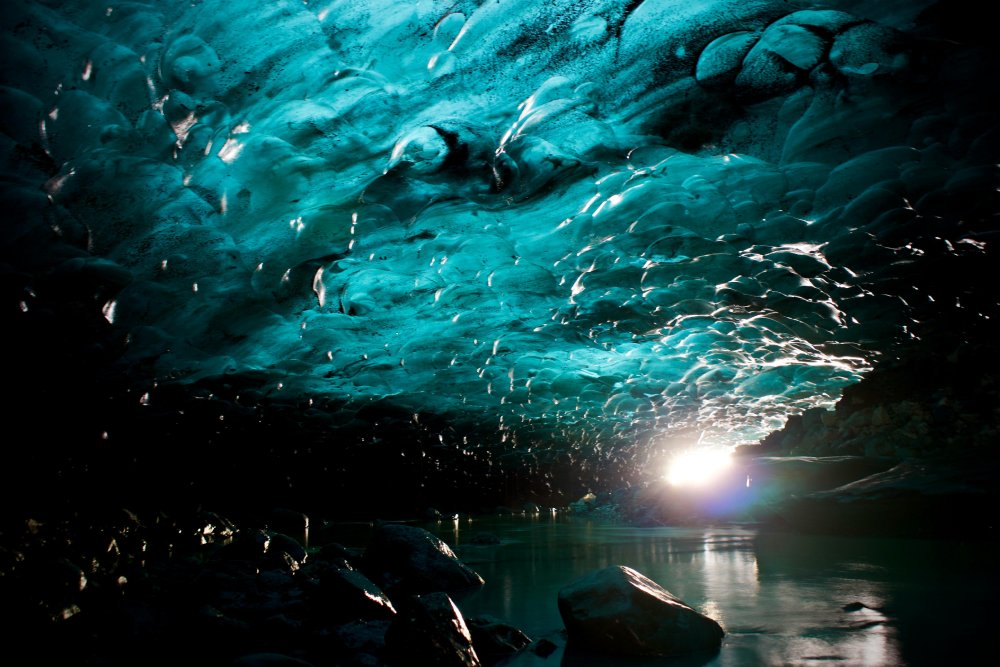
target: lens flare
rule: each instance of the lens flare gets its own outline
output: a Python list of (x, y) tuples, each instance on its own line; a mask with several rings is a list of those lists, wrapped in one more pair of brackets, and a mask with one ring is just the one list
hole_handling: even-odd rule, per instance
[(674, 456), (670, 461), (666, 475), (667, 482), (675, 486), (700, 486), (708, 483), (715, 479), (731, 465), (731, 452), (727, 449), (711, 447), (705, 447), (683, 451)]

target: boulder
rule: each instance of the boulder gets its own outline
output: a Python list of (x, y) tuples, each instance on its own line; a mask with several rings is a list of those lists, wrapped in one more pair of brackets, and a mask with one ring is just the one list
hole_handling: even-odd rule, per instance
[(531, 639), (520, 630), (496, 618), (489, 616), (478, 616), (467, 619), (467, 626), (470, 632), (475, 649), (483, 664), (488, 667), (497, 663), (531, 644)]
[(309, 598), (320, 616), (342, 622), (361, 620), (390, 620), (395, 614), (395, 610), (387, 595), (359, 571), (326, 563), (320, 563), (309, 570), (309, 574), (318, 577), (318, 584)]
[(424, 529), (400, 524), (383, 524), (376, 529), (364, 554), (363, 563), (365, 572), (388, 593), (420, 594), (441, 591), (449, 591), (482, 585), (484, 581), (481, 576), (460, 561), (448, 545)]
[(586, 652), (575, 654), (567, 651), (566, 632), (562, 630), (545, 637), (538, 639), (502, 661), (503, 667), (546, 667), (550, 666), (573, 667), (580, 667), (598, 664), (600, 658)]
[(336, 659), (334, 664), (347, 665), (354, 667), (384, 667), (385, 639), (387, 630), (390, 624), (388, 620), (356, 622), (336, 626), (331, 632)]
[(268, 528), (272, 531), (285, 534), (292, 536), (298, 540), (306, 541), (309, 533), (310, 523), (308, 515), (294, 510), (283, 508), (273, 508), (265, 516)]
[(479, 667), (481, 663), (473, 647), (471, 634), (460, 611), (448, 595), (442, 592), (438, 592), (414, 597), (403, 607), (386, 632), (385, 636), (387, 660), (391, 665), (414, 665), (414, 658), (419, 657), (418, 662), (443, 667)]
[(558, 607), (568, 633), (569, 645), (621, 656), (677, 656), (713, 652), (719, 649), (724, 632), (716, 621), (699, 613), (650, 579), (629, 567), (617, 565), (593, 572), (564, 587), (558, 594)]
[(326, 544), (312, 555), (312, 562), (316, 561), (330, 563), (340, 567), (351, 569), (356, 569), (360, 567), (361, 561), (360, 554), (354, 552), (336, 542), (332, 542)]
[(268, 553), (286, 553), (299, 565), (305, 562), (307, 555), (305, 548), (295, 539), (287, 535), (280, 533), (274, 533), (269, 536)]

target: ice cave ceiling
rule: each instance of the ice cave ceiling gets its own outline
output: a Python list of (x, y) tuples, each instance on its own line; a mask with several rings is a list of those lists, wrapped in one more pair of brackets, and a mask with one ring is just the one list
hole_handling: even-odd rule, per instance
[[(0, 72), (5, 325), (30, 353), (21, 370), (61, 365), (127, 390), (116, 400), (161, 413), (184, 412), (167, 398), (180, 391), (247, 409), (281, 403), (328, 429), (363, 433), (388, 420), (481, 461), (557, 452), (584, 460), (647, 460), (680, 441), (753, 442), (809, 406), (830, 405), (881, 358), (946, 330), (974, 331), (997, 316), (993, 260), (997, 204), (997, 110), (986, 91), (995, 76), (995, 49), (984, 29), (955, 18), (970, 3), (740, 0), (564, 0), (542, 3), (506, 0), (323, 0), (127, 2), (5, 1)], [(110, 437), (97, 421), (91, 438)]]

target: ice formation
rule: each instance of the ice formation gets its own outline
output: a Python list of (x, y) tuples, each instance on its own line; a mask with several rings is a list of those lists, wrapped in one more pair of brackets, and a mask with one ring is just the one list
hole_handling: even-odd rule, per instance
[[(330, 0), (110, 2), (19, 0), (3, 4), (1, 98), (6, 308), (12, 321), (55, 311), (58, 324), (86, 322), (66, 337), (120, 341), (120, 349), (100, 348), (105, 369), (132, 382), (132, 401), (155, 407), (166, 387), (237, 386), (248, 404), (276, 401), (323, 420), (331, 429), (394, 420), (481, 461), (516, 456), (639, 465), (692, 438), (722, 446), (754, 441), (803, 408), (828, 404), (900, 343), (923, 336), (928, 322), (973, 326), (995, 314), (996, 298), (977, 285), (992, 247), (997, 207), (997, 116), (980, 89), (993, 70), (975, 28), (964, 42), (935, 2), (780, 2), (776, 0), (561, 0), (545, 3), (510, 0)], [(99, 312), (108, 325), (98, 336), (86, 314)]]

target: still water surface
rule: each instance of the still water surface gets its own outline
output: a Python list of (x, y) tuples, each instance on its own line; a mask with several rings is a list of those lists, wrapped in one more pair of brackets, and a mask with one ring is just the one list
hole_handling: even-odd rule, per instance
[[(479, 590), (454, 597), (466, 615), (489, 614), (508, 621), (536, 639), (562, 629), (556, 601), (560, 587), (590, 571), (611, 565), (627, 565), (647, 575), (694, 608), (716, 619), (727, 632), (720, 653), (704, 664), (714, 666), (783, 665), (978, 665), (995, 627), (998, 578), (994, 570), (996, 543), (836, 537), (760, 531), (741, 527), (695, 528), (639, 528), (563, 515), (542, 514), (532, 517), (505, 517), (441, 522), (423, 525), (449, 543), (488, 582)], [(479, 546), (471, 540), (484, 531), (500, 537), (500, 545)], [(604, 667), (624, 664), (619, 660), (592, 659), (585, 664)]]

